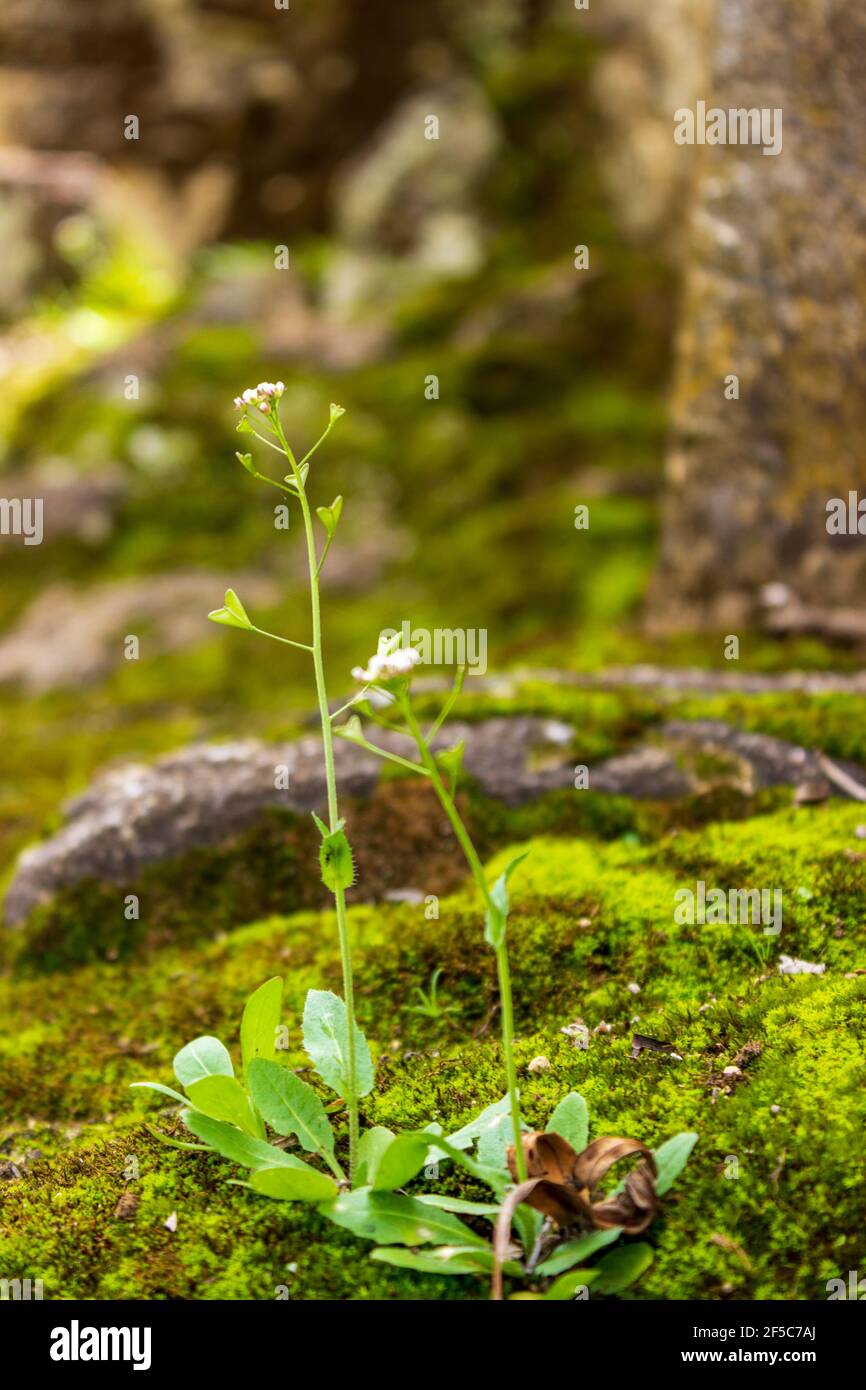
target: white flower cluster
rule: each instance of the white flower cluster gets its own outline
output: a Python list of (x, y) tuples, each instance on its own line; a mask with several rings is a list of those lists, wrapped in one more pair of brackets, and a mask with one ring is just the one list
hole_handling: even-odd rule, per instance
[(400, 648), (393, 650), (382, 649), (370, 658), (366, 668), (358, 667), (353, 668), (352, 677), (365, 685), (398, 677), (410, 676), (414, 668), (421, 660), (420, 652), (412, 648)]
[(257, 406), (262, 413), (269, 413), (273, 403), (283, 395), (285, 387), (283, 382), (279, 381), (275, 383), (261, 382), (254, 388), (248, 388), (239, 396), (234, 399), (235, 408), (240, 409)]

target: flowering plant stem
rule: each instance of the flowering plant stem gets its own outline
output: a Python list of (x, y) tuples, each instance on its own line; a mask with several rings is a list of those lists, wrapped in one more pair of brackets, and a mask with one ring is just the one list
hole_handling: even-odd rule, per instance
[[(313, 666), (322, 733), (327, 793), (329, 829), (334, 832), (338, 827), (339, 818), (331, 718), (329, 709), (322, 651), (319, 575), (321, 564), (317, 558), (312, 516), (305, 488), (304, 477), (285, 436), (278, 415), (275, 409), (272, 418), (275, 434), (290, 465), (302, 514), (307, 548), (310, 588)], [(339, 884), (333, 889), (334, 893), (343, 980), (343, 993), (347, 1016), (347, 1106), (349, 1126), (349, 1170), (352, 1182), (356, 1174), (359, 1134), (359, 1122), (355, 1046), (355, 1019), (352, 963), (345, 904), (345, 891)], [(307, 458), (329, 433), (332, 426), (331, 422)]]
[[(414, 715), (408, 696), (403, 696), (399, 703), (408, 728), (417, 745), (423, 765), (463, 852), (479, 892), (489, 912), (497, 912), (481, 862), (453, 798), (443, 780), (428, 743)], [(501, 1029), (515, 1158), (519, 1183), (527, 1179), (526, 1161), (522, 1141), (514, 1047), (513, 1001), (507, 946), (505, 938), (494, 948), (496, 961), (502, 1021)]]

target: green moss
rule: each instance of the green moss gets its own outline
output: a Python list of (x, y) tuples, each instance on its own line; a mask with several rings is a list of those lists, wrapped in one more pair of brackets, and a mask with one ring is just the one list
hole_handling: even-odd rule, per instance
[[(632, 831), (616, 840), (536, 835), (514, 885), (511, 942), (524, 1110), (530, 1123), (541, 1126), (558, 1098), (572, 1087), (586, 1095), (595, 1132), (634, 1134), (654, 1144), (680, 1129), (696, 1129), (701, 1142), (650, 1233), (656, 1262), (630, 1297), (820, 1298), (826, 1278), (864, 1259), (860, 1141), (866, 1106), (866, 979), (847, 973), (864, 967), (864, 865), (849, 856), (859, 808), (832, 804), (643, 840)], [(429, 1280), (369, 1264), (363, 1246), (301, 1208), (266, 1203), (229, 1184), (231, 1165), (159, 1146), (141, 1125), (145, 1115), (171, 1127), (171, 1109), (126, 1087), (135, 1078), (170, 1078), (170, 1056), (190, 1035), (212, 1031), (234, 1045), (240, 1009), (248, 992), (277, 968), (285, 974), (290, 1063), (302, 1064), (298, 1016), (309, 985), (339, 987), (339, 964), (331, 915), (309, 912), (263, 921), (205, 945), (169, 945), (142, 963), (100, 963), (31, 980), (0, 981), (2, 1148), (19, 1161), (38, 1148), (21, 1181), (3, 1184), (2, 1268), (38, 1277), (68, 1297), (274, 1297), (280, 1284), (297, 1298), (484, 1297), (484, 1284), (471, 1279)], [(423, 905), (356, 906), (349, 914), (357, 957), (358, 1013), (378, 1052), (377, 1088), (365, 1102), (365, 1120), (398, 1128), (437, 1120), (455, 1128), (502, 1091), (495, 981), (473, 894), (465, 890), (440, 897), (438, 919), (427, 920)], [(699, 876), (712, 886), (780, 886), (785, 900), (783, 930), (767, 947), (759, 928), (674, 924), (674, 892)], [(443, 1000), (460, 1011), (430, 1020), (406, 1010), (412, 992), (439, 965)], [(826, 962), (822, 977), (779, 977), (774, 962), (778, 952)], [(630, 1058), (633, 1029), (674, 1042), (683, 1060), (646, 1052)], [(127, 1184), (140, 1203), (130, 1222), (114, 1216), (130, 1155), (138, 1160), (140, 1177)], [(560, 1029), (579, 1015), (592, 1030), (588, 1050), (577, 1049)], [(748, 1043), (753, 1045), (733, 1085), (722, 1074)], [(472, 1189), (445, 1165), (440, 1182), (455, 1193)], [(525, 1067), (541, 1053), (551, 1069), (531, 1076)], [(174, 1210), (179, 1216), (175, 1234), (162, 1224)]]

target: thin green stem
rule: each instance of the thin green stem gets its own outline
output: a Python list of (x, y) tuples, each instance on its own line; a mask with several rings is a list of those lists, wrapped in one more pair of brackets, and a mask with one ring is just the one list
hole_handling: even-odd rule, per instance
[[(276, 434), (289, 461), (295, 480), (303, 518), (307, 547), (310, 584), (313, 663), (322, 734), (326, 779), (329, 825), (332, 832), (336, 829), (339, 819), (332, 734), (322, 652), (321, 617), (314, 530), (311, 512), (300, 470), (285, 436), (275, 409), (272, 416)], [(347, 1013), (347, 1105), (349, 1121), (349, 1160), (350, 1180), (354, 1182), (357, 1166), (359, 1126), (355, 1045), (355, 1020), (353, 978), (344, 889), (338, 886), (334, 891), (343, 980), (344, 1001)]]
[(333, 534), (327, 536), (327, 538), (320, 558), (319, 558), (315, 573), (317, 581), (320, 574), (329, 550), (333, 539)]
[[(435, 761), (422, 732), (412, 712), (408, 698), (403, 698), (401, 705), (407, 724), (418, 747), (421, 758), (466, 859), (476, 884), (488, 911), (498, 914), (480, 859), (453, 800), (442, 779)], [(506, 944), (504, 940), (495, 950), (502, 1019), (502, 1037), (518, 1182), (524, 1182), (528, 1176), (523, 1148), (514, 1053), (513, 1005), (510, 973)]]
[(313, 652), (313, 647), (308, 644), (299, 643), (269, 632), (253, 625), (250, 630), (260, 635), (263, 635), (271, 639), (304, 651)]
[(467, 667), (462, 665), (458, 671), (451, 690), (434, 722), (427, 731), (425, 736), (428, 743), (433, 739), (448, 717), (462, 690), (466, 675)]
[[(429, 777), (429, 773), (425, 767), (416, 762), (406, 759), (399, 755), (383, 749), (363, 738), (354, 738), (350, 741), (385, 760), (390, 761), (416, 774)], [(339, 736), (339, 730), (336, 735)]]

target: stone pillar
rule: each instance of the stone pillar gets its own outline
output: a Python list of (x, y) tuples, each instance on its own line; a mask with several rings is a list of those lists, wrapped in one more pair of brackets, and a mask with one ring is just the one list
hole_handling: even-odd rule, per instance
[[(777, 155), (764, 154), (762, 144), (709, 144), (679, 147), (683, 159), (695, 159), (696, 176), (680, 323), (660, 562), (648, 599), (649, 626), (656, 629), (715, 627), (728, 631), (763, 619), (778, 628), (844, 628), (866, 579), (866, 536), (827, 534), (827, 502), (857, 489), (866, 509), (866, 4), (852, 0), (717, 0), (705, 108), (781, 108), (782, 149)], [(738, 377), (740, 399), (726, 398), (726, 377)]]

